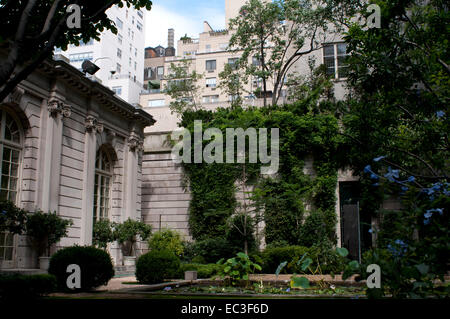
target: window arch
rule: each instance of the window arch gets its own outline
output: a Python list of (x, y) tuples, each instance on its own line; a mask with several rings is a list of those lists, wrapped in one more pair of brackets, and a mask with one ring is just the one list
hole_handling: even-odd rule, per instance
[[(16, 204), (18, 203), (19, 183), (19, 175), (21, 163), (23, 136), (22, 129), (20, 123), (8, 112), (2, 108), (0, 110), (0, 195), (0, 200), (8, 200)], [(6, 232), (0, 232), (0, 261), (12, 263), (13, 259), (14, 245), (14, 238), (13, 234)]]
[(93, 216), (94, 222), (100, 220), (109, 218), (110, 204), (110, 197), (112, 180), (113, 172), (113, 162), (110, 155), (107, 151), (105, 147), (101, 147), (97, 152), (96, 156), (95, 167), (94, 195)]

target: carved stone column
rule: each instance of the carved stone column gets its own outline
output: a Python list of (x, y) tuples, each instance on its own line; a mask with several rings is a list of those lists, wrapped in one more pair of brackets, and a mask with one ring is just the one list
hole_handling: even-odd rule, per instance
[(83, 181), (82, 206), (82, 217), (81, 224), (82, 222), (81, 237), (81, 245), (92, 245), (93, 218), (93, 208), (94, 204), (93, 200), (94, 192), (95, 167), (96, 153), (97, 133), (103, 131), (103, 125), (99, 123), (96, 117), (92, 115), (88, 115), (85, 120), (85, 127), (86, 131), (85, 135), (84, 152)]

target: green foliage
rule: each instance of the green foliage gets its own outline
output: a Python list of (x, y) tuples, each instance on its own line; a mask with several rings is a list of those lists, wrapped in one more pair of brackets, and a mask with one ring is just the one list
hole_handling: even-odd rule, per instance
[(133, 220), (130, 218), (124, 222), (116, 226), (116, 233), (117, 239), (122, 246), (127, 256), (133, 256), (134, 248), (136, 241), (137, 243), (138, 238), (143, 241), (147, 240), (151, 233), (152, 229), (151, 225), (148, 225), (140, 221)]
[[(138, 9), (142, 8), (151, 9), (152, 2), (148, 0), (128, 0), (124, 1), (116, 0), (111, 1), (107, 0), (92, 1), (88, 0), (80, 0), (74, 3), (67, 1), (32, 1), (26, 2), (2, 1), (0, 11), (0, 28), (1, 32), (0, 43), (6, 50), (8, 57), (2, 60), (0, 70), (0, 83), (5, 84), (0, 92), (1, 100), (19, 83), (35, 70), (45, 59), (51, 57), (55, 47), (66, 50), (70, 44), (78, 46), (82, 40), (86, 43), (91, 39), (100, 40), (100, 36), (103, 31), (108, 30), (117, 35), (117, 28), (114, 21), (104, 12), (114, 5), (121, 7), (125, 5)], [(80, 28), (68, 26), (67, 21), (72, 20), (74, 11), (65, 11), (71, 3), (81, 6), (80, 15)], [(26, 4), (27, 14), (22, 15), (25, 9)]]
[(56, 276), (46, 274), (32, 275), (26, 275), (14, 274), (12, 275), (0, 275), (0, 300), (32, 299), (40, 297), (56, 291), (57, 284), (56, 283)]
[(240, 284), (242, 280), (248, 283), (249, 278), (249, 274), (252, 274), (256, 271), (261, 271), (261, 266), (253, 262), (249, 257), (249, 256), (241, 252), (235, 257), (231, 258), (225, 261), (222, 259), (217, 262), (218, 265), (223, 265), (223, 270), (222, 268), (219, 274), (222, 278), (226, 278), (234, 286)]
[(208, 238), (203, 240), (199, 240), (185, 246), (185, 259), (194, 262), (194, 259), (199, 257), (202, 258), (205, 263), (212, 263), (222, 258), (229, 258), (236, 254), (236, 248), (230, 245), (227, 239), (220, 237), (216, 238)]
[(94, 247), (86, 246), (75, 246), (64, 248), (56, 252), (51, 258), (48, 273), (56, 276), (58, 289), (65, 291), (68, 290), (66, 282), (68, 277), (67, 268), (69, 265), (74, 264), (80, 266), (81, 274), (81, 288), (73, 291), (88, 291), (99, 286), (107, 284), (114, 275), (114, 270), (111, 258), (109, 254), (103, 250)]
[(168, 229), (164, 229), (156, 232), (152, 234), (148, 242), (148, 248), (151, 250), (168, 250), (174, 252), (177, 256), (181, 256), (184, 250), (183, 241), (180, 233), (174, 230)]
[(192, 61), (185, 59), (176, 63), (171, 63), (170, 72), (166, 77), (167, 83), (164, 87), (164, 91), (171, 99), (169, 106), (170, 110), (174, 113), (182, 114), (184, 111), (191, 110), (198, 110), (201, 106), (200, 100), (201, 98), (201, 87), (196, 83), (204, 76), (191, 69)]
[[(334, 13), (335, 7), (333, 1), (327, 1), (317, 5), (312, 1), (300, 1), (296, 0), (276, 1), (249, 0), (241, 9), (241, 14), (237, 17), (230, 20), (230, 29), (235, 29), (229, 44), (231, 50), (242, 52), (239, 67), (243, 69), (245, 75), (262, 80), (261, 89), (265, 107), (267, 105), (266, 101), (269, 81), (273, 83), (272, 105), (277, 104), (283, 88), (285, 77), (294, 63), (301, 57), (318, 49), (321, 43), (325, 42), (325, 33), (332, 34), (333, 30), (327, 26), (336, 21), (337, 17)], [(260, 63), (253, 63), (252, 59), (256, 59)]]
[(243, 251), (247, 253), (256, 249), (256, 240), (254, 235), (254, 231), (256, 226), (255, 219), (248, 214), (243, 212), (232, 215), (228, 221), (228, 226), (225, 236), (229, 245), (234, 248), (238, 251)]
[(31, 239), (38, 252), (39, 256), (41, 256), (45, 253), (49, 257), (51, 246), (59, 241), (62, 237), (67, 236), (69, 226), (73, 224), (72, 220), (67, 220), (59, 216), (54, 212), (45, 213), (41, 211), (37, 211), (28, 215), (26, 223), (26, 233)]
[(26, 217), (26, 211), (15, 206), (13, 202), (7, 201), (0, 201), (0, 233), (5, 231), (9, 232), (13, 234), (21, 234), (25, 231)]
[(283, 247), (268, 247), (263, 251), (261, 255), (262, 259), (263, 273), (274, 273), (283, 262), (287, 262), (286, 266), (281, 268), (279, 273), (293, 273), (295, 266), (295, 262), (292, 262), (296, 256), (299, 257), (305, 254), (309, 250), (307, 247), (297, 246), (287, 246)]
[(136, 278), (140, 283), (149, 284), (161, 283), (165, 279), (172, 279), (178, 276), (180, 269), (180, 259), (171, 251), (162, 249), (164, 250), (153, 250), (139, 257), (136, 264)]
[(103, 249), (107, 248), (108, 243), (112, 242), (116, 240), (116, 236), (115, 229), (117, 227), (117, 223), (111, 222), (107, 219), (102, 219), (94, 222), (93, 229), (93, 244), (98, 247)]
[(211, 264), (210, 264), (188, 263), (190, 264), (181, 264), (180, 268), (183, 276), (182, 278), (184, 278), (184, 272), (187, 271), (197, 271), (197, 276), (202, 279), (205, 278), (210, 278), (214, 276), (219, 274), (223, 267), (223, 265)]

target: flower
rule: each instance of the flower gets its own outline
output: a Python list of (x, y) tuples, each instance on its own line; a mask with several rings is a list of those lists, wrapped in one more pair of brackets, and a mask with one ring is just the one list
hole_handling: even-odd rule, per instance
[(386, 157), (387, 156), (380, 156), (373, 159), (374, 162), (378, 162)]
[(427, 211), (424, 215), (425, 218), (428, 219), (432, 217), (433, 213), (431, 210), (427, 210)]
[(374, 180), (378, 180), (379, 178), (379, 176), (374, 173), (371, 173), (370, 178)]
[(444, 115), (445, 117), (445, 112), (441, 110), (439, 111), (437, 111), (436, 114), (437, 118), (439, 118), (439, 119), (443, 117)]
[(364, 168), (364, 172), (367, 173), (372, 173), (371, 166), (372, 165), (368, 165)]
[(169, 291), (173, 288), (169, 287), (166, 287), (162, 290), (167, 291)]
[(398, 257), (400, 257), (404, 255), (407, 251), (408, 244), (407, 244), (403, 241), (399, 239), (397, 239), (396, 241), (395, 239), (394, 245), (388, 244), (387, 249), (391, 252), (393, 256)]
[(288, 288), (287, 287), (286, 292), (290, 292), (290, 288)]
[(415, 177), (413, 176), (409, 176), (411, 177), (407, 177), (409, 178), (405, 181), (410, 182), (414, 182), (415, 181)]
[(373, 231), (371, 227), (368, 231), (369, 233), (373, 233)]
[(334, 285), (330, 285), (330, 289), (335, 290), (336, 287)]
[(389, 165), (388, 169), (388, 173), (387, 173), (383, 176), (386, 177), (389, 181), (393, 182), (396, 180), (393, 178), (398, 178), (399, 176), (399, 170), (397, 169), (392, 169)]

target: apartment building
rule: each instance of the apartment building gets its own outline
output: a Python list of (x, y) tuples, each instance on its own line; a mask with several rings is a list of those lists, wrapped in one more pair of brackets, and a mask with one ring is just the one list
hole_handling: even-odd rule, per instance
[(87, 43), (82, 43), (78, 46), (70, 46), (67, 50), (62, 52), (57, 49), (56, 52), (69, 58), (71, 64), (80, 70), (84, 60), (88, 60), (100, 67), (99, 71), (92, 77), (115, 92), (117, 96), (132, 104), (139, 103), (139, 95), (143, 87), (144, 51), (144, 45), (145, 15), (142, 9), (138, 11), (132, 7), (125, 6), (120, 9), (116, 4), (106, 11), (109, 18), (115, 22), (118, 32), (116, 35), (109, 31), (104, 31), (100, 37), (100, 41), (91, 40)]

